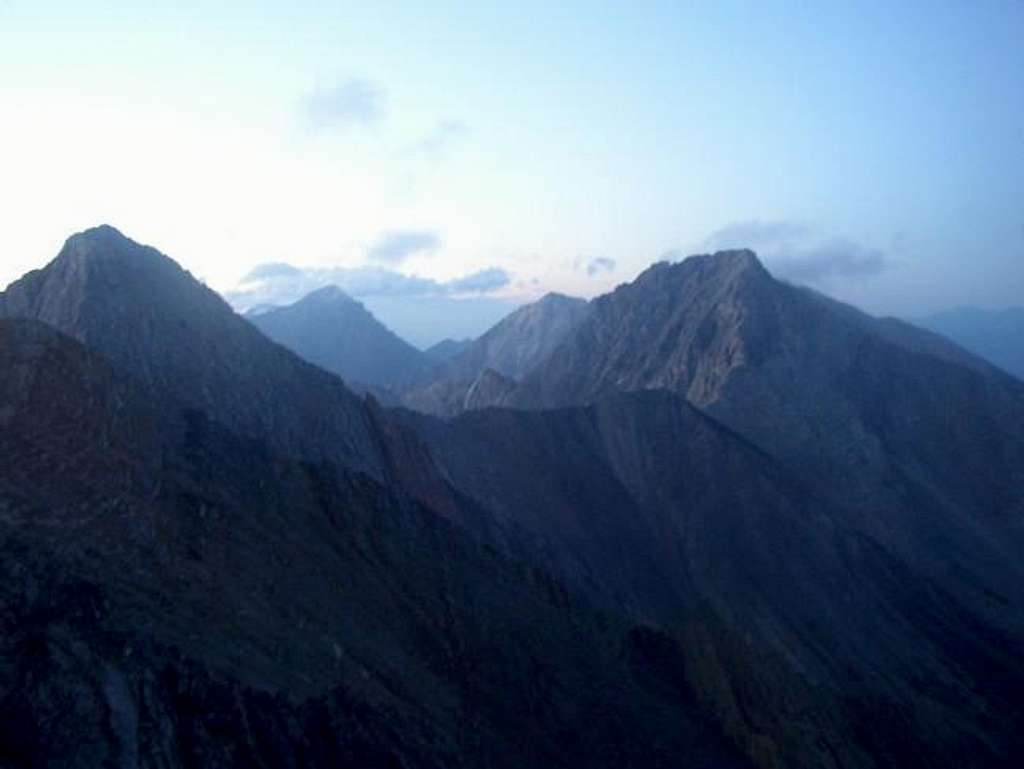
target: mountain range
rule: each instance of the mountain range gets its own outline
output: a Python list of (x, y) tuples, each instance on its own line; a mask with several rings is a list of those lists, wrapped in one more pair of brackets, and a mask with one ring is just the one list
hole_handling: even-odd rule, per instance
[(729, 251), (659, 265), (589, 304), (550, 296), (439, 365), (402, 393), (408, 404), (422, 396), (427, 414), (356, 396), (332, 373), (279, 346), (162, 254), (103, 226), (71, 237), (56, 259), (0, 294), (0, 626), (0, 766), (419, 766), (1016, 767), (1024, 760), (1024, 565), (1024, 384), (935, 334), (859, 311), (774, 279), (750, 251)]

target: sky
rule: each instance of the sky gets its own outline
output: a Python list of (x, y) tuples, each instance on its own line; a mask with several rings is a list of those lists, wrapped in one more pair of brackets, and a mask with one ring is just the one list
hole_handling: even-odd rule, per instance
[[(397, 320), (404, 290), (431, 313), (451, 312), (453, 335), (477, 333), (510, 307), (551, 290), (590, 297), (632, 279), (654, 261), (727, 247), (752, 246), (776, 275), (810, 285), (874, 313), (914, 316), (962, 305), (996, 308), (1024, 302), (1024, 3), (1018, 1), (874, 3), (601, 3), (245, 2), (109, 3), (0, 0), (0, 287), (51, 259), (69, 234), (103, 222), (163, 251), (240, 305), (257, 297), (283, 302), (297, 286), (338, 275), (377, 275), (391, 293), (363, 294), (409, 337), (424, 318)], [(306, 282), (264, 275), (267, 264), (295, 267)], [(445, 331), (443, 319), (417, 334), (417, 344), (428, 344)]]

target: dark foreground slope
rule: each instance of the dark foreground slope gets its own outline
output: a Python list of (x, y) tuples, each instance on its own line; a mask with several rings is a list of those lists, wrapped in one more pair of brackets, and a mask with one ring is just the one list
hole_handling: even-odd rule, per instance
[(279, 459), (260, 444), (236, 437), (194, 410), (179, 408), (118, 374), (89, 350), (37, 323), (0, 321), (0, 634), (0, 766), (77, 766), (744, 766), (697, 703), (678, 642), (596, 611), (538, 568), (507, 560), (398, 493), (327, 463), (307, 464)]
[(927, 522), (910, 524), (895, 514), (881, 522), (842, 498), (823, 496), (768, 455), (670, 393), (656, 391), (608, 396), (589, 407), (540, 412), (484, 410), (448, 422), (411, 414), (454, 484), (489, 508), (513, 538), (530, 543), (537, 561), (605, 608), (659, 627), (681, 643), (688, 675), (702, 704), (762, 766), (1010, 766), (1022, 756), (1017, 726), (1024, 717), (1024, 572), (1016, 555), (1023, 545), (1019, 521), (971, 520), (969, 513), (920, 510)]

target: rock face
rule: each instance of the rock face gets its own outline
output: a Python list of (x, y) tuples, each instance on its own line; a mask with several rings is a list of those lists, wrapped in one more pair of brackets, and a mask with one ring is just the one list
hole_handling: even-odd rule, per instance
[(269, 340), (216, 295), (156, 249), (139, 245), (111, 227), (103, 226), (72, 236), (52, 263), (10, 285), (0, 297), (0, 317), (22, 317), (42, 321), (96, 350), (132, 376), (245, 435), (266, 440), (283, 453), (315, 459), (330, 457), (381, 478), (383, 466), (363, 403), (336, 378), (303, 361)]
[(596, 611), (543, 571), (488, 549), (397, 491), (328, 463), (301, 463), (283, 458), (115, 372), (103, 358), (39, 323), (2, 320), (0, 334), (0, 601), (0, 756), (4, 766), (511, 766), (667, 766), (680, 760), (694, 766), (748, 766), (697, 703), (684, 673), (680, 645), (663, 634)]
[(688, 259), (677, 265), (657, 263), (633, 281), (593, 301), (590, 315), (527, 378), (528, 389), (522, 397), (537, 405), (550, 406), (591, 402), (608, 393), (646, 389), (668, 389), (680, 393), (701, 407), (717, 400), (733, 373), (761, 361), (780, 328), (774, 318), (774, 300), (766, 292), (773, 290), (773, 281), (751, 251), (734, 251)]
[(916, 320), (915, 324), (944, 336), (1018, 378), (1024, 381), (1024, 308), (1015, 307), (997, 311), (989, 311), (976, 308), (963, 308), (933, 315)]
[(377, 320), (365, 307), (334, 286), (328, 286), (312, 293), (293, 305), (262, 312), (250, 318), (251, 322), (273, 340), (289, 348), (306, 360), (338, 375), (347, 381), (395, 390), (421, 376), (432, 362), (427, 356), (398, 337)]
[[(466, 349), (436, 369), (426, 382), (412, 388), (404, 395), (403, 401), (412, 408), (434, 414), (453, 414), (485, 404), (478, 396), (469, 396), (469, 390), (475, 387), (482, 374), (488, 370), (502, 379), (514, 382), (521, 379), (552, 352), (580, 323), (588, 314), (590, 305), (584, 300), (552, 293), (531, 304), (521, 307), (470, 344)], [(496, 382), (492, 375), (488, 375), (484, 382)], [(507, 388), (502, 387), (499, 391), (505, 396)]]

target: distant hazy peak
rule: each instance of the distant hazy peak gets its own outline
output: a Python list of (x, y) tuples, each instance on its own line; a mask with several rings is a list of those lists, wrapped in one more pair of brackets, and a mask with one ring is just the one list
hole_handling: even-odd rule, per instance
[(346, 380), (368, 386), (388, 388), (397, 386), (417, 376), (428, 367), (430, 359), (423, 353), (410, 345), (377, 320), (365, 306), (335, 285), (328, 285), (314, 291), (293, 304), (247, 316), (249, 320), (267, 336), (295, 352), (306, 360), (338, 375)]
[(304, 306), (337, 304), (341, 303), (363, 306), (339, 287), (332, 284), (312, 291), (297, 302), (293, 306)]

